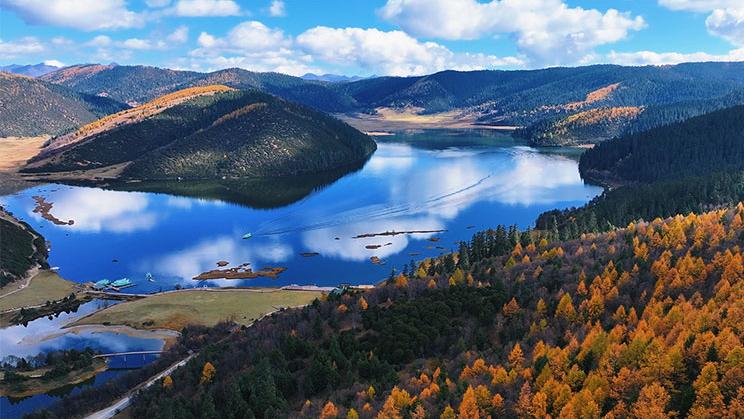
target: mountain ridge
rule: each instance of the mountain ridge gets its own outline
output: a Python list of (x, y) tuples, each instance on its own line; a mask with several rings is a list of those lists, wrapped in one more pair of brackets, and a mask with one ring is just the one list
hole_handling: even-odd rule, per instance
[[(305, 79), (278, 73), (260, 73), (234, 68), (207, 73), (162, 69), (140, 66), (120, 66), (109, 68), (97, 68), (94, 74), (74, 75), (75, 70), (84, 73), (86, 66), (70, 67), (43, 76), (44, 80), (55, 81), (89, 94), (102, 94), (133, 105), (179, 88), (202, 85), (221, 84), (240, 89), (253, 88), (330, 113), (363, 116), (377, 113), (378, 109), (416, 109), (420, 115), (454, 112), (475, 119), (475, 124), (525, 127), (518, 133), (536, 145), (568, 145), (601, 142), (611, 137), (597, 134), (607, 128), (612, 136), (654, 127), (724, 107), (744, 103), (744, 80), (744, 62), (723, 63), (709, 62), (659, 66), (628, 67), (606, 64), (581, 67), (560, 67), (532, 70), (483, 70), (463, 72), (448, 70), (422, 76), (398, 77), (377, 77), (354, 81), (331, 82)], [(609, 117), (592, 119), (590, 123), (566, 125), (565, 121), (578, 113), (588, 111)], [(643, 108), (643, 112), (631, 118), (612, 118), (618, 109)]]

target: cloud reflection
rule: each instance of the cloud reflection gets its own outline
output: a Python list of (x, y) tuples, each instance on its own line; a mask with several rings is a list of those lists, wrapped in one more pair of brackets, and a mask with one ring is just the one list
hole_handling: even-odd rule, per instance
[[(143, 262), (142, 270), (154, 272), (162, 276), (179, 278), (183, 283), (190, 285), (196, 285), (192, 278), (200, 273), (217, 268), (216, 262), (224, 260), (229, 262), (231, 267), (244, 263), (251, 263), (252, 269), (260, 269), (265, 263), (278, 263), (288, 260), (293, 254), (291, 246), (282, 243), (277, 239), (273, 238), (267, 241), (260, 242), (255, 239), (248, 241), (238, 240), (233, 236), (222, 236), (202, 241), (190, 247), (161, 256), (154, 260)], [(237, 285), (235, 280), (217, 280), (208, 282), (218, 285)]]
[[(148, 194), (142, 193), (111, 191), (102, 189), (76, 187), (52, 193), (48, 200), (53, 203), (52, 214), (62, 220), (74, 220), (74, 224), (70, 226), (58, 226), (78, 231), (92, 233), (106, 232), (125, 233), (152, 229), (156, 224), (158, 220), (157, 214), (149, 208)], [(42, 221), (40, 214), (32, 213), (29, 208), (29, 215), (38, 221)]]
[[(365, 169), (376, 174), (376, 181), (385, 183), (384, 193), (376, 197), (376, 202), (363, 207), (337, 208), (327, 214), (314, 214), (312, 222), (314, 226), (329, 225), (324, 228), (308, 228), (302, 235), (304, 245), (319, 252), (345, 260), (360, 261), (372, 256), (387, 257), (407, 249), (410, 240), (428, 238), (420, 236), (398, 236), (359, 240), (347, 239), (357, 234), (390, 231), (444, 229), (448, 221), (456, 218), (462, 211), (479, 202), (487, 202), (525, 206), (584, 200), (595, 192), (587, 190), (577, 170), (575, 161), (559, 156), (540, 153), (528, 147), (468, 150), (456, 148), (416, 153), (408, 144), (383, 144)], [(393, 244), (372, 251), (364, 248), (368, 244), (383, 244), (388, 242)], [(329, 222), (319, 221), (324, 215)], [(407, 163), (400, 164), (402, 157)]]

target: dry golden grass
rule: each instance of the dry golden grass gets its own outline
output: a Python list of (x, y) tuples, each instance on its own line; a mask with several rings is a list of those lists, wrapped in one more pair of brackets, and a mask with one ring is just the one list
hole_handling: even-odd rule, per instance
[(71, 293), (75, 291), (77, 284), (63, 279), (55, 273), (51, 271), (41, 271), (31, 279), (30, 284), (26, 287), (16, 292), (10, 293), (19, 287), (20, 283), (12, 283), (0, 288), (0, 295), (4, 295), (0, 300), (0, 311), (3, 311), (44, 304), (47, 301), (58, 300), (67, 296)]
[(24, 165), (28, 159), (38, 154), (42, 148), (44, 143), (49, 139), (49, 136), (40, 136), (36, 137), (14, 137), (0, 138), (0, 172), (14, 172)]
[(565, 125), (570, 124), (586, 125), (595, 124), (600, 122), (611, 121), (621, 119), (629, 119), (637, 117), (644, 109), (641, 107), (610, 107), (606, 108), (597, 108), (577, 113), (566, 118), (560, 123)]
[(318, 292), (308, 291), (293, 291), (277, 289), (202, 289), (200, 290), (189, 290), (160, 294), (138, 300), (118, 304), (92, 314), (77, 321), (69, 326), (92, 325), (121, 325), (139, 329), (169, 329), (179, 331), (188, 324), (211, 326), (225, 320), (230, 320), (240, 324), (250, 324), (256, 319), (281, 307), (294, 307), (308, 304), (322, 295)]

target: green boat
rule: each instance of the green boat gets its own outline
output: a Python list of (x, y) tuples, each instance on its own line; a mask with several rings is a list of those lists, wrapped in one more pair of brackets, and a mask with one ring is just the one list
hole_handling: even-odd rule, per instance
[(247, 233), (242, 236), (242, 239), (249, 239), (253, 237), (252, 233)]
[(106, 288), (110, 285), (110, 281), (107, 279), (102, 279), (93, 284), (93, 288), (96, 290), (102, 290)]
[(118, 288), (123, 288), (135, 285), (127, 278), (122, 278), (111, 283), (111, 287)]

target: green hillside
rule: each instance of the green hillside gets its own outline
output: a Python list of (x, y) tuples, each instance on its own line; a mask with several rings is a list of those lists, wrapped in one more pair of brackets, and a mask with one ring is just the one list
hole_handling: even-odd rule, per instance
[(561, 211), (555, 210), (542, 214), (537, 221), (537, 228), (551, 232), (555, 238), (574, 238), (585, 232), (606, 231), (640, 219), (648, 220), (693, 212), (697, 213), (730, 205), (744, 200), (744, 106), (737, 106), (636, 134), (622, 136), (598, 145), (582, 155), (579, 166), (582, 177), (612, 187), (583, 207)]
[(48, 267), (46, 262), (47, 250), (45, 240), (27, 224), (19, 221), (0, 206), (0, 287), (24, 277), (29, 269), (38, 264), (43, 267)]
[(15, 136), (34, 136), (46, 134), (56, 134), (71, 130), (81, 125), (105, 115), (125, 109), (126, 105), (107, 98), (76, 92), (62, 86), (41, 81), (37, 79), (0, 72), (0, 137)]
[(83, 141), (45, 156), (23, 170), (27, 172), (53, 172), (96, 169), (129, 162), (120, 177), (142, 179), (209, 179), (296, 175), (331, 170), (354, 165), (366, 159), (375, 149), (374, 141), (337, 119), (264, 93), (253, 91), (230, 91), (192, 98), (139, 121), (109, 129), (91, 136)]

